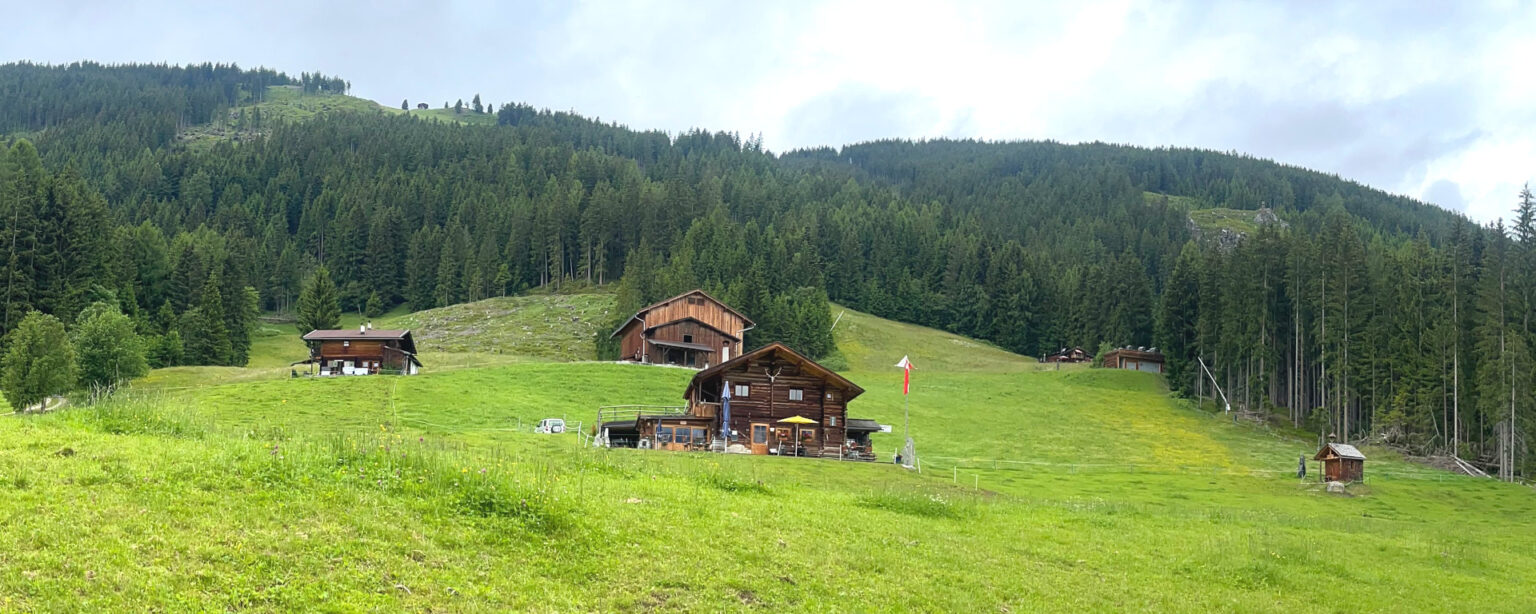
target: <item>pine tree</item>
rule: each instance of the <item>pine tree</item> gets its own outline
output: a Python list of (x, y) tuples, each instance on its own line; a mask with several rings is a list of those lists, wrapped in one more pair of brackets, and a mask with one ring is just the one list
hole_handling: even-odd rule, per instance
[(327, 268), (321, 266), (315, 270), (299, 297), (297, 327), (301, 337), (315, 330), (324, 330), (335, 329), (339, 324), (341, 312), (335, 285)]
[(10, 147), (0, 168), (0, 218), (5, 222), (0, 227), (0, 249), (6, 250), (0, 256), (0, 281), (3, 285), (4, 314), (0, 316), (0, 335), (7, 333), (36, 305), (36, 260), (39, 237), (37, 212), (45, 208), (49, 179), (33, 144), (21, 138)]
[(225, 322), (224, 304), (219, 288), (220, 275), (216, 273), (208, 277), (196, 306), (182, 316), (183, 335), (185, 346), (185, 361), (190, 364), (203, 365), (230, 365), (233, 359), (233, 350), (228, 329)]
[(369, 295), (364, 311), (364, 316), (370, 318), (376, 318), (382, 316), (385, 311), (382, 299), (376, 291)]
[(21, 320), (7, 340), (7, 350), (0, 368), (0, 386), (9, 404), (19, 412), (42, 403), (47, 397), (61, 395), (69, 391), (75, 384), (76, 363), (73, 348), (62, 322), (53, 316), (33, 310)]
[(1174, 265), (1163, 292), (1157, 320), (1157, 343), (1166, 357), (1167, 377), (1170, 387), (1186, 393), (1192, 392), (1200, 375), (1195, 359), (1198, 346), (1199, 290), (1199, 253), (1195, 245), (1191, 243), (1185, 245)]
[(404, 99), (403, 98), (402, 103), (400, 108), (407, 111), (409, 110), (409, 106), (408, 99)]

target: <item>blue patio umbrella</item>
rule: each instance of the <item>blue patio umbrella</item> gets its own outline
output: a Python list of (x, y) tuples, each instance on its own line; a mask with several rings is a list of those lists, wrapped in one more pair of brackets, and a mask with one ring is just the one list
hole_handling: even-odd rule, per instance
[(721, 414), (722, 422), (721, 433), (724, 444), (723, 448), (729, 445), (730, 425), (730, 404), (731, 394), (729, 382), (725, 380), (721, 394), (722, 404), (722, 409)]

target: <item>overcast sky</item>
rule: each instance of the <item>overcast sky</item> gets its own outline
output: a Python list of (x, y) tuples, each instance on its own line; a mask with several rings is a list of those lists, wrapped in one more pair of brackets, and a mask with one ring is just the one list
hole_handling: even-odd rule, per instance
[(1481, 222), (1509, 214), (1521, 184), (1536, 179), (1536, 11), (1531, 2), (1248, 2), (910, 2), (652, 2), (552, 2), (544, 6), (499, 2), (337, 2), (323, 1), (73, 2), (58, 0), (5, 10), (13, 23), (0, 38), (0, 60), (225, 62), (340, 75), (352, 81), (354, 94), (389, 104), (467, 100), (476, 93), (492, 104), (516, 101), (674, 133), (694, 127), (761, 135), (773, 151), (893, 137), (959, 137), (1093, 141), (1233, 150), (1324, 171), (1462, 211)]

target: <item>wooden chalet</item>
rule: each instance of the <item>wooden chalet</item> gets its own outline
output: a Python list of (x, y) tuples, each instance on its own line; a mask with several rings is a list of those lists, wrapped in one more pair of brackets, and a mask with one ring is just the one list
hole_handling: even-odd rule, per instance
[(1322, 478), (1324, 482), (1352, 482), (1363, 481), (1363, 470), (1365, 458), (1359, 450), (1351, 445), (1339, 443), (1328, 443), (1314, 456), (1314, 460), (1322, 461), (1323, 467)]
[(603, 422), (601, 427), (610, 442), (672, 450), (706, 450), (867, 460), (875, 460), (868, 436), (882, 428), (872, 421), (847, 418), (847, 403), (864, 392), (859, 386), (782, 344), (774, 343), (698, 372), (685, 390), (686, 411), (669, 415), (637, 415), (634, 420)]
[(755, 325), (752, 320), (700, 290), (693, 290), (641, 309), (610, 335), (620, 338), (620, 359), (644, 363), (677, 365), (703, 369), (728, 361), (742, 353), (742, 335)]
[(1105, 353), (1102, 358), (1102, 365), (1107, 368), (1134, 370), (1155, 373), (1163, 373), (1164, 356), (1155, 348), (1137, 348), (1126, 346)]
[(416, 346), (409, 330), (394, 330), (374, 329), (368, 324), (353, 330), (314, 330), (302, 337), (310, 349), (310, 358), (295, 364), (308, 364), (318, 367), (318, 374), (323, 376), (342, 375), (399, 374), (416, 375), (422, 366), (417, 356)]
[(1093, 357), (1080, 347), (1074, 347), (1070, 348), (1063, 348), (1057, 352), (1045, 357), (1042, 362), (1049, 363), (1082, 363), (1091, 362)]

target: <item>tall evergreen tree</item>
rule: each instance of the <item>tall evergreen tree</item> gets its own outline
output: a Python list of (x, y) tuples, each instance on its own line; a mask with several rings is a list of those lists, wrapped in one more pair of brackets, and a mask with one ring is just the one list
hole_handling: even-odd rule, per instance
[(315, 330), (335, 329), (339, 324), (341, 312), (335, 285), (327, 268), (321, 266), (315, 270), (299, 298), (297, 326), (300, 336), (305, 335)]

